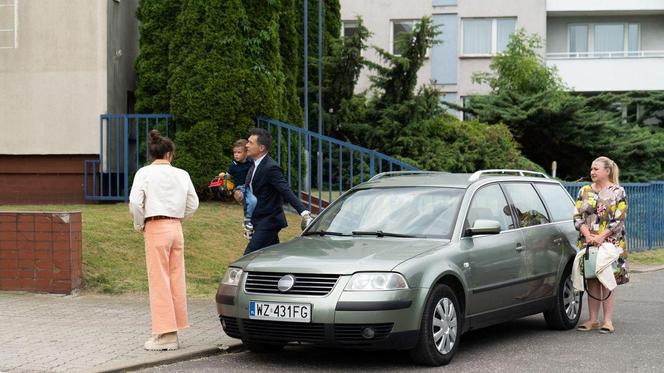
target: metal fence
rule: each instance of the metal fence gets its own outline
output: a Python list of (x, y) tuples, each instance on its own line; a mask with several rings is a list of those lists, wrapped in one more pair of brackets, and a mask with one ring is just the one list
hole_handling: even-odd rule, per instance
[[(627, 221), (626, 220), (628, 250), (635, 251), (649, 250), (664, 247), (664, 181), (653, 181), (645, 183), (626, 183), (621, 185), (625, 190), (628, 204)], [(575, 198), (580, 188), (588, 183), (564, 183), (564, 185), (571, 195)]]
[(313, 206), (319, 211), (329, 203), (333, 201), (343, 192), (362, 182), (366, 181), (377, 173), (388, 171), (417, 170), (413, 166), (379, 152), (359, 146), (269, 118), (257, 118), (257, 126), (268, 130), (273, 137), (272, 156), (282, 167), (287, 181), (307, 203), (309, 211)]
[(134, 173), (149, 160), (149, 149), (148, 144), (149, 131), (156, 128), (164, 135), (169, 136), (172, 116), (168, 114), (100, 114), (99, 131), (100, 151), (98, 159), (84, 161), (84, 199), (91, 201), (128, 201), (129, 190)]

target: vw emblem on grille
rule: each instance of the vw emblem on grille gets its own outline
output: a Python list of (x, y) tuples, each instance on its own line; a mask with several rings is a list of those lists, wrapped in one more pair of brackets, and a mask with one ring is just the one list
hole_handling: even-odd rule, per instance
[(278, 290), (282, 292), (286, 292), (290, 290), (294, 286), (295, 282), (295, 278), (294, 276), (289, 274), (290, 275), (285, 275), (278, 281), (277, 286)]

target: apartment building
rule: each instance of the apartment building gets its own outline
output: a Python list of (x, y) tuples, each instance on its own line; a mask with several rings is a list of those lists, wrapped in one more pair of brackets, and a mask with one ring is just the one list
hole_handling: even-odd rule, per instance
[(138, 52), (138, 22), (136, 18), (137, 0), (0, 0), (0, 204), (13, 203), (74, 203), (83, 201), (83, 178), (84, 160), (98, 158), (100, 150), (99, 114), (132, 112), (135, 84), (134, 61)]
[[(488, 71), (491, 57), (504, 50), (512, 32), (518, 28), (540, 35), (545, 41), (545, 48), (541, 52), (547, 64), (557, 68), (561, 77), (570, 89), (581, 92), (648, 90), (664, 90), (664, 0), (409, 0), (341, 0), (341, 13), (345, 33), (350, 34), (356, 26), (356, 17), (361, 16), (367, 28), (373, 33), (368, 43), (394, 52), (394, 38), (398, 33), (411, 30), (414, 22), (424, 16), (431, 16), (442, 32), (439, 44), (433, 47), (425, 64), (418, 74), (418, 84), (433, 84), (440, 90), (442, 99), (460, 104), (467, 95), (488, 93), (489, 87), (472, 82), (472, 73), (482, 71)], [(358, 92), (369, 88), (369, 71), (363, 71), (357, 86)], [(377, 62), (379, 58), (373, 50), (365, 52), (365, 57)]]

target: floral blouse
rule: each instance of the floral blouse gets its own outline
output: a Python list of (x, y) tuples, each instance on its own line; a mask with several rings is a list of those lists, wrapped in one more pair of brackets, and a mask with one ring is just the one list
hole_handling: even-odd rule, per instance
[[(620, 258), (627, 258), (627, 251), (625, 231), (625, 222), (628, 205), (624, 188), (617, 185), (612, 185), (598, 192), (594, 190), (591, 185), (584, 185), (579, 192), (576, 201), (574, 216), (574, 222), (576, 229), (580, 231), (581, 225), (586, 224), (590, 231), (595, 234), (602, 233), (605, 229), (609, 229), (612, 234), (606, 240), (623, 249)], [(580, 250), (586, 247), (585, 237), (580, 232), (577, 244)]]

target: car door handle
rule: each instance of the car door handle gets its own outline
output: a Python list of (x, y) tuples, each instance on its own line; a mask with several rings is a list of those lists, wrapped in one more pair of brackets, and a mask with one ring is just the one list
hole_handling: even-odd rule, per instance
[(521, 251), (525, 249), (525, 248), (522, 244), (518, 243), (517, 242), (515, 249), (520, 252)]

